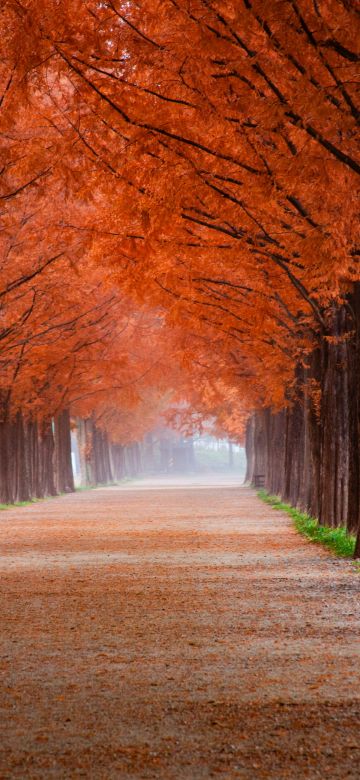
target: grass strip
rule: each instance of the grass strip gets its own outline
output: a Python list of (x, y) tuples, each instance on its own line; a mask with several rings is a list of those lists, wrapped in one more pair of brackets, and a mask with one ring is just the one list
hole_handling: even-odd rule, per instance
[(28, 500), (21, 501), (17, 501), (13, 503), (0, 503), (0, 511), (12, 509), (13, 508), (24, 507), (50, 499), (58, 497), (58, 495), (54, 496), (45, 496), (40, 498), (34, 497)]
[[(46, 495), (42, 497), (34, 497), (28, 500), (21, 501), (17, 501), (13, 503), (0, 503), (0, 511), (9, 510), (9, 509), (23, 507), (31, 505), (35, 503), (43, 502), (66, 495), (70, 495), (72, 493), (60, 493), (55, 495)], [(84, 485), (76, 486), (74, 491), (70, 492), (79, 492), (97, 489), (95, 488), (120, 486), (124, 483), (127, 483), (133, 481), (131, 477), (126, 477), (118, 481), (107, 483), (101, 483), (89, 485)]]
[(352, 557), (355, 549), (355, 536), (348, 533), (344, 527), (334, 528), (320, 525), (316, 519), (283, 502), (278, 496), (268, 494), (264, 489), (258, 490), (258, 495), (263, 501), (271, 506), (275, 509), (286, 512), (293, 520), (297, 531), (315, 543), (320, 543), (335, 552), (338, 556), (345, 557)]

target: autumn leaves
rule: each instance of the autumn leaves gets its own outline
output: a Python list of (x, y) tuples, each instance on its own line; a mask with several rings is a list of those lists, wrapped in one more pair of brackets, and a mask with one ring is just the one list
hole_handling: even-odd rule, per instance
[(190, 415), (211, 416), (234, 437), (241, 436), (246, 415), (254, 407), (280, 408), (298, 394), (297, 365), (309, 367), (314, 349), (332, 334), (332, 309), (342, 306), (358, 280), (355, 224), (357, 212), (356, 4), (307, 0), (223, 2), (175, 0), (97, 3), (60, 2), (55, 9), (50, 0), (28, 2), (26, 9), (8, 0), (2, 18), (6, 47), (1, 74), (4, 247), (4, 302), (5, 396), (11, 386), (12, 403), (49, 415), (66, 405), (83, 416), (94, 413), (110, 428), (115, 425), (114, 408), (143, 409), (147, 396), (163, 398), (166, 390), (191, 403)]

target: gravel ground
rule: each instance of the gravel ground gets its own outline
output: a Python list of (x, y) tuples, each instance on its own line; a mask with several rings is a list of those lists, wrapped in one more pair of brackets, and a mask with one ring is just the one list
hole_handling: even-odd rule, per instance
[(196, 780), (215, 777), (238, 778), (360, 780), (360, 577), (351, 562), (339, 560), (296, 534), (288, 517), (264, 505), (252, 491), (219, 479), (216, 485), (170, 483), (163, 480), (84, 492), (0, 513), (1, 565), (0, 726), (1, 732), (0, 779), (54, 778)]

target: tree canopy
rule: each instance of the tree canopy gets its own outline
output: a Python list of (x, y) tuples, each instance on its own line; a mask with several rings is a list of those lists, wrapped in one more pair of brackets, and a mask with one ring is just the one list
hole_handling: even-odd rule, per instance
[[(4, 0), (0, 18), (3, 47), (0, 76), (2, 247), (2, 383), (4, 415), (21, 408), (32, 414), (48, 416), (65, 407), (85, 415), (93, 411), (121, 440), (121, 414), (130, 440), (153, 424), (155, 415), (143, 413), (150, 397), (153, 411), (186, 399), (189, 405), (179, 414), (184, 425), (210, 416), (234, 438), (241, 438), (248, 412), (261, 407), (281, 408), (293, 400), (300, 365), (306, 365), (317, 344), (332, 337), (333, 312), (359, 280), (358, 207), (358, 114), (357, 101), (359, 21), (358, 5), (350, 0), (143, 0), (136, 2), (80, 0)], [(315, 400), (319, 389), (313, 376), (308, 384)]]

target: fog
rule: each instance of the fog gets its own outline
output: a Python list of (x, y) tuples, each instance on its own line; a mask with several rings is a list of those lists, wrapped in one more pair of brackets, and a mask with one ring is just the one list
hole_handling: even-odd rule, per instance
[[(246, 457), (244, 448), (226, 439), (218, 439), (209, 435), (186, 437), (170, 429), (165, 428), (147, 434), (141, 442), (135, 442), (131, 445), (122, 447), (122, 466), (120, 472), (112, 467), (113, 482), (117, 484), (132, 479), (137, 486), (140, 482), (145, 486), (150, 482), (158, 487), (202, 485), (227, 484), (240, 484), (244, 481), (246, 470)], [(81, 454), (77, 436), (72, 434), (72, 465), (77, 486), (86, 484), (81, 473)]]

